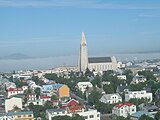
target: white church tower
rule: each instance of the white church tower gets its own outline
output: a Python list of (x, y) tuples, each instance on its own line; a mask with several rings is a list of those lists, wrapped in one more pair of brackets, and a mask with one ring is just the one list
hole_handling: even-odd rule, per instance
[(80, 50), (79, 63), (79, 67), (78, 65), (79, 68), (80, 73), (81, 72), (85, 72), (88, 66), (88, 57), (87, 44), (84, 32), (82, 32), (82, 36), (80, 46)]

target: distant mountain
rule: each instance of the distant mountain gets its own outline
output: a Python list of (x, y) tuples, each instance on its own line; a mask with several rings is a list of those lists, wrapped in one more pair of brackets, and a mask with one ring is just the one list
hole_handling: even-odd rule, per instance
[(26, 59), (33, 58), (33, 57), (20, 53), (13, 53), (15, 54), (11, 54), (7, 56), (1, 57), (0, 59), (16, 59), (14, 60), (22, 59)]

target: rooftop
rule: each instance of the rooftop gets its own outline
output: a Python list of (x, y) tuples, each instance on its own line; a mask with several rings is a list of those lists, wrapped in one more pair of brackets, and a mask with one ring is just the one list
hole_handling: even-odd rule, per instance
[(101, 63), (112, 62), (111, 57), (90, 57), (92, 58), (88, 58), (88, 63)]

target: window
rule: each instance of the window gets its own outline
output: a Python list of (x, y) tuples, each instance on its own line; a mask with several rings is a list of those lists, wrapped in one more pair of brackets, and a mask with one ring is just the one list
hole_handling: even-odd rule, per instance
[(90, 115), (90, 118), (94, 118), (94, 115)]
[(85, 119), (88, 119), (88, 116), (84, 116)]
[(32, 115), (28, 115), (28, 117), (32, 117)]
[(97, 114), (97, 117), (100, 117), (100, 114)]
[(21, 116), (16, 116), (19, 118), (21, 118)]
[(131, 110), (134, 111), (134, 109)]

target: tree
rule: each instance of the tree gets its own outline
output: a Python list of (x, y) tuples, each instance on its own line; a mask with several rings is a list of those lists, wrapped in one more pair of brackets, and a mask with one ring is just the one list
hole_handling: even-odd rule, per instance
[(68, 116), (56, 116), (51, 119), (53, 120), (85, 120), (84, 117), (81, 116), (77, 114), (73, 115), (72, 117)]
[(96, 86), (100, 88), (101, 88), (101, 78), (98, 74), (91, 82), (95, 88)]
[(51, 98), (51, 100), (57, 100), (58, 99), (56, 95), (52, 95)]
[(99, 100), (101, 96), (101, 95), (96, 89), (95, 87), (95, 90), (91, 92), (91, 93), (88, 97), (88, 102), (90, 105), (94, 105), (98, 104)]
[(155, 120), (160, 120), (160, 111), (158, 111), (155, 116)]
[(85, 76), (87, 77), (88, 75), (89, 77), (94, 76), (93, 72), (92, 72), (87, 68), (85, 72)]
[(141, 120), (154, 120), (154, 118), (148, 116), (144, 114), (145, 115), (143, 115), (138, 119)]
[(103, 88), (106, 94), (110, 94), (115, 93), (114, 87), (111, 83), (110, 85), (104, 85)]
[(147, 79), (148, 80), (156, 80), (156, 78), (154, 76), (153, 72), (149, 71), (140, 71), (139, 70), (138, 75), (144, 75)]
[(41, 89), (40, 88), (36, 88), (35, 91), (36, 95), (39, 96), (40, 96), (41, 93)]
[(53, 105), (52, 102), (48, 101), (46, 101), (44, 105), (44, 109), (46, 110), (47, 109), (53, 109)]

